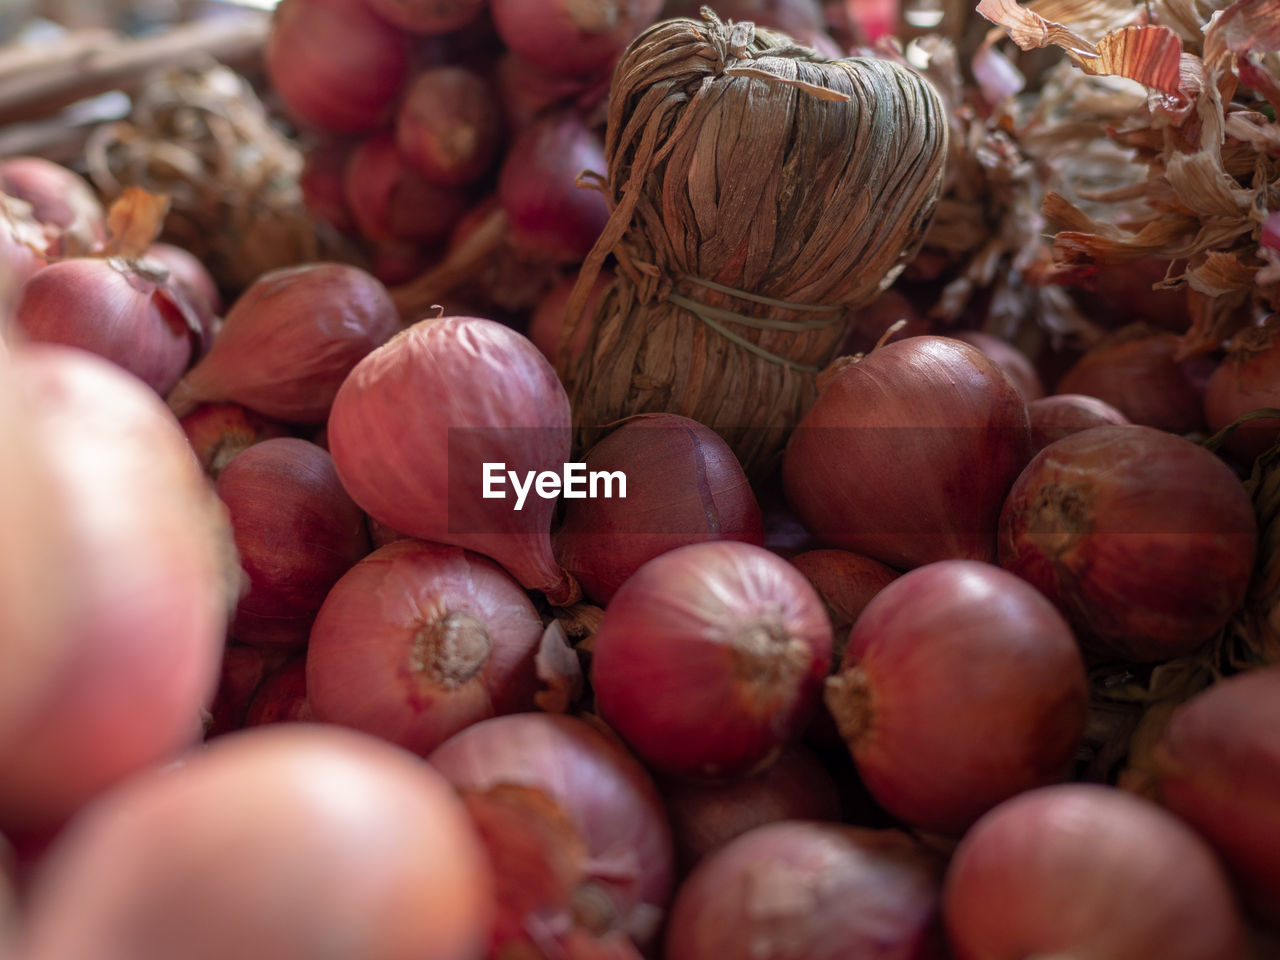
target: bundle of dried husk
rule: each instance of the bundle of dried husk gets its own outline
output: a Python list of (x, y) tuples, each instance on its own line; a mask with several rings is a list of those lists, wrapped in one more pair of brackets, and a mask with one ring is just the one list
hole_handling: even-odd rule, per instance
[[(749, 471), (758, 475), (775, 461), (790, 429), (815, 396), (815, 374), (832, 359), (845, 335), (851, 311), (876, 297), (914, 256), (937, 199), (948, 136), (939, 94), (919, 74), (895, 62), (867, 58), (827, 61), (783, 35), (744, 23), (724, 24), (705, 11), (706, 23), (677, 18), (654, 25), (631, 44), (615, 71), (606, 136), (607, 176), (601, 184), (612, 215), (585, 265), (566, 315), (577, 317), (607, 255), (616, 256), (618, 276), (594, 318), (589, 343), (579, 365), (562, 371), (573, 391), (580, 443), (590, 444), (597, 427), (638, 412), (674, 412), (720, 431)], [(568, 346), (574, 328), (567, 325), (561, 346)]]

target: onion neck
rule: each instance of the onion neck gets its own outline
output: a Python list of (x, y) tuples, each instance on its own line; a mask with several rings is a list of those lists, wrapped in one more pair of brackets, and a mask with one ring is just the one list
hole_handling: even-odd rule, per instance
[(869, 678), (861, 667), (852, 667), (827, 679), (824, 694), (825, 702), (836, 724), (841, 737), (851, 748), (868, 736), (874, 725), (874, 707), (873, 692)]
[(736, 677), (753, 702), (765, 704), (790, 694), (810, 668), (813, 655), (805, 643), (791, 636), (782, 624), (772, 620), (760, 620), (748, 624), (739, 630), (731, 640)]
[(469, 613), (452, 611), (420, 629), (414, 638), (411, 656), (411, 667), (414, 673), (447, 690), (453, 690), (472, 680), (483, 668), (489, 659), (492, 643), (484, 624)]

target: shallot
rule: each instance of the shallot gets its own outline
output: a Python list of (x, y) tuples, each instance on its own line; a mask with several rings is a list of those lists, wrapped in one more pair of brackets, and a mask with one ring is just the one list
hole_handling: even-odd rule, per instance
[(387, 134), (368, 138), (351, 154), (344, 176), (344, 189), (348, 207), (360, 232), (370, 240), (382, 243), (397, 241), (424, 244), (440, 243), (446, 240), (467, 209), (466, 194), (427, 180), (397, 148), (394, 138)]
[(306, 655), (296, 654), (264, 678), (248, 707), (244, 720), (245, 727), (287, 722), (307, 722), (315, 719), (310, 703), (306, 682)]
[(559, 0), (549, 4), (536, 0), (491, 0), (492, 15), (499, 35), (506, 46), (548, 72), (569, 76), (606, 72), (612, 62), (637, 35), (658, 17), (663, 0), (603, 0), (590, 4)]
[(412, 82), (398, 111), (395, 140), (399, 152), (426, 180), (446, 186), (461, 186), (480, 178), (487, 172), (496, 157), (503, 133), (503, 118), (494, 92), (485, 79), (476, 72), (458, 66), (440, 66), (422, 72)]
[(390, 23), (412, 33), (430, 35), (444, 34), (465, 26), (477, 18), (486, 6), (484, 0), (365, 0), (372, 10)]
[(1069, 435), (1095, 426), (1122, 425), (1129, 423), (1128, 419), (1119, 411), (1103, 400), (1079, 394), (1058, 394), (1031, 401), (1028, 405), (1033, 449), (1038, 452), (1050, 444)]
[(215, 480), (223, 468), (237, 455), (249, 447), (263, 440), (288, 436), (288, 432), (284, 425), (255, 413), (237, 404), (202, 404), (180, 420), (183, 430), (203, 469)]
[(1033, 364), (1026, 354), (1010, 343), (998, 337), (978, 331), (962, 331), (951, 335), (955, 338), (976, 347), (995, 362), (1008, 376), (1028, 403), (1045, 396), (1045, 388)]
[(91, 253), (106, 237), (106, 212), (90, 184), (73, 171), (42, 157), (19, 156), (0, 160), (0, 192), (30, 204), (33, 218), (53, 229), (55, 238), (50, 252), (63, 257), (83, 256)]
[[(1205, 393), (1205, 418), (1210, 430), (1219, 431), (1255, 409), (1280, 407), (1280, 346), (1276, 341), (1280, 318), (1273, 316), (1265, 326), (1251, 329), (1237, 337), (1227, 355), (1211, 375)], [(1225, 442), (1226, 449), (1249, 463), (1275, 445), (1280, 438), (1280, 419), (1255, 419), (1238, 427)]]

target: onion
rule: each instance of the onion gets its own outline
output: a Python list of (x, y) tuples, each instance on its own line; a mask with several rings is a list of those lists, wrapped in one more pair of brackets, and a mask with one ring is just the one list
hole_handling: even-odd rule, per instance
[(0, 194), (0, 335), (9, 335), (10, 318), (6, 316), (11, 291), (18, 288), (45, 266), (48, 249), (48, 238), (29, 213), (29, 208)]
[[(526, 128), (541, 114), (558, 105), (578, 104), (580, 110), (585, 104), (581, 101), (594, 99), (593, 94), (602, 85), (599, 77), (567, 77), (545, 71), (512, 51), (506, 50), (499, 57), (494, 68), (494, 80), (498, 97), (503, 106), (507, 130), (512, 133), (518, 133)], [(602, 94), (607, 95), (607, 84)]]
[(1219, 682), (1176, 709), (1154, 755), (1162, 801), (1208, 839), (1236, 875), (1241, 895), (1265, 918), (1280, 929), (1280, 782), (1280, 678), (1280, 666), (1269, 666)]
[(248, 707), (244, 722), (245, 728), (285, 722), (306, 722), (314, 719), (306, 684), (306, 655), (296, 654), (264, 679)]
[(762, 516), (747, 478), (728, 444), (709, 428), (687, 418), (671, 414), (644, 414), (628, 418), (584, 455), (587, 474), (621, 474), (625, 479), (625, 499), (618, 492), (567, 501), (564, 522), (552, 541), (558, 562), (580, 582), (586, 595), (603, 605), (646, 562), (670, 550), (693, 543), (728, 539), (763, 546)]
[(1004, 496), (1031, 454), (1026, 404), (995, 363), (970, 345), (942, 337), (916, 337), (881, 347), (859, 361), (844, 364), (829, 375), (815, 404), (794, 431), (784, 454), (783, 479), (789, 504), (816, 536), (833, 545), (903, 568), (948, 558), (987, 560), (994, 558), (996, 526)]
[(299, 184), (308, 210), (313, 216), (342, 232), (348, 233), (356, 231), (355, 220), (347, 203), (345, 177), (352, 150), (348, 142), (338, 141), (318, 145), (308, 151), (303, 168), (299, 176)]
[(1095, 426), (1122, 425), (1129, 423), (1128, 419), (1119, 411), (1104, 401), (1079, 394), (1059, 394), (1034, 400), (1028, 404), (1033, 449), (1037, 452), (1052, 443), (1067, 436)]
[(839, 550), (819, 549), (805, 552), (790, 558), (790, 562), (805, 576), (824, 602), (833, 627), (833, 660), (837, 662), (843, 657), (850, 630), (868, 604), (878, 593), (898, 576), (897, 572), (870, 558)]
[(1181, 434), (1195, 431), (1204, 427), (1203, 390), (1197, 385), (1193, 370), (1175, 359), (1179, 346), (1179, 337), (1172, 333), (1154, 332), (1139, 324), (1118, 332), (1085, 354), (1059, 381), (1055, 392), (1082, 394), (1104, 400), (1125, 415), (1131, 422)]
[(276, 438), (256, 443), (229, 462), (217, 478), (217, 493), (228, 507), (241, 563), (249, 578), (250, 589), (241, 599), (230, 631), (241, 643), (305, 643), (310, 624), (333, 584), (370, 550), (362, 512), (344, 491), (329, 455), (318, 446), (297, 438)]
[(1020, 350), (1001, 338), (978, 331), (960, 331), (951, 335), (955, 338), (978, 348), (998, 365), (1009, 377), (1026, 401), (1030, 402), (1045, 396), (1045, 388), (1031, 360)]
[(71, 540), (60, 575), (60, 649), (72, 648), (9, 743), (0, 743), (0, 824), (27, 832), (59, 823), (97, 792), (143, 767), (161, 762), (199, 737), (200, 713), (214, 693), (230, 595), (230, 531), (181, 432), (160, 401), (136, 379), (88, 353), (63, 347), (32, 345), (12, 354), (13, 370), (52, 471), (51, 491)]
[(416, 34), (433, 35), (447, 33), (465, 26), (477, 18), (485, 7), (484, 0), (365, 0), (372, 10), (390, 23), (402, 29)]
[(96, 960), (226, 960), (304, 960), (480, 960), (492, 908), (492, 882), (481, 846), (461, 804), (438, 775), (410, 755), (351, 732), (309, 725), (268, 727), (222, 738), (179, 768), (144, 774), (101, 800), (58, 842), (35, 886), (25, 956), (33, 960), (92, 956)]
[(603, 195), (595, 190), (576, 187), (577, 175), (586, 170), (600, 172), (606, 169), (602, 141), (575, 112), (562, 111), (542, 116), (521, 133), (509, 149), (499, 177), (498, 197), (510, 220), (513, 239), (522, 247), (544, 258), (570, 263), (579, 263), (592, 248), (610, 216)]
[(237, 404), (206, 404), (197, 407), (181, 420), (181, 426), (202, 468), (215, 480), (223, 468), (236, 456), (249, 447), (264, 440), (288, 436), (288, 431), (282, 424), (259, 415)]
[(1133, 661), (1160, 661), (1187, 654), (1221, 628), (1241, 603), (1250, 578), (1257, 541), (1256, 521), (1248, 494), (1229, 468), (1206, 450), (1179, 437), (1151, 428), (1131, 425), (1095, 427), (1067, 437), (1043, 449), (1020, 476), (1005, 505), (1000, 528), (1000, 564), (1033, 584), (1064, 612), (1082, 642), (1094, 652)]
[(284, 0), (277, 9), (265, 53), (265, 65), (272, 88), (303, 123), (329, 133), (368, 133), (384, 126), (408, 76), (408, 40), (397, 29), (379, 18), (368, 8), (366, 0)]
[(398, 113), (395, 141), (400, 153), (422, 176), (435, 183), (447, 186), (465, 185), (483, 176), (493, 164), (503, 135), (503, 118), (494, 92), (483, 78), (472, 70), (455, 66), (438, 66), (420, 73), (410, 86)]
[[(1252, 410), (1280, 406), (1280, 346), (1276, 342), (1276, 335), (1280, 328), (1280, 319), (1274, 314), (1266, 326), (1249, 330), (1235, 339), (1225, 359), (1214, 369), (1205, 392), (1205, 418), (1211, 431), (1221, 430)], [(1261, 419), (1244, 424), (1236, 429), (1226, 441), (1226, 449), (1244, 461), (1251, 462), (1276, 444), (1280, 436), (1280, 422), (1275, 419)]]
[(677, 894), (666, 938), (666, 960), (712, 960), (716, 958), (782, 957), (818, 960), (939, 960), (944, 954), (939, 916), (941, 867), (936, 858), (908, 836), (898, 831), (874, 831), (817, 823), (785, 822), (768, 825), (741, 836), (701, 863)]
[[(840, 350), (840, 355), (869, 354), (885, 337), (887, 342), (930, 334), (931, 322), (920, 315), (910, 300), (898, 290), (890, 289), (880, 294), (876, 299), (856, 312), (845, 341)], [(890, 332), (893, 325), (901, 320), (905, 323), (897, 332)]]
[(25, 282), (14, 309), (14, 323), (32, 340), (73, 346), (98, 354), (134, 374), (162, 395), (176, 384), (201, 348), (201, 329), (197, 316), (166, 282), (162, 273), (153, 273), (141, 264), (121, 260), (73, 259), (51, 264)]
[(1243, 932), (1224, 872), (1202, 840), (1160, 808), (1115, 789), (1091, 784), (1071, 784), (1043, 788), (1010, 800), (984, 817), (962, 840), (949, 869), (944, 886), (944, 916), (955, 960), (984, 960), (988, 958), (1087, 957), (1091, 960), (1129, 960), (1158, 957), (1162, 960), (1238, 960), (1246, 955)]
[(215, 336), (217, 322), (222, 313), (222, 299), (216, 282), (204, 264), (187, 250), (166, 243), (155, 243), (146, 251), (145, 260), (149, 263), (157, 263), (168, 272), (168, 283), (170, 287), (185, 297), (199, 321), (203, 339), (202, 355), (212, 343)]
[(491, 0), (491, 11), (498, 33), (506, 47), (550, 73), (572, 76), (606, 72), (614, 60), (637, 35), (658, 17), (663, 0), (604, 0), (590, 4), (561, 0), (549, 5), (541, 0)]
[(344, 186), (349, 208), (360, 231), (367, 238), (374, 241), (411, 241), (417, 243), (443, 242), (467, 209), (467, 199), (461, 192), (428, 181), (415, 170), (398, 150), (391, 134), (371, 137), (352, 153), (345, 173)]
[(209, 353), (171, 392), (168, 404), (182, 417), (202, 402), (234, 401), (269, 417), (297, 423), (324, 423), (336, 392), (356, 363), (401, 328), (396, 308), (382, 284), (364, 271), (344, 264), (330, 263), (287, 268), (262, 275), (235, 303)]
[(798, 738), (811, 715), (830, 664), (831, 629), (820, 600), (803, 576), (784, 560), (758, 547), (732, 540), (694, 544), (664, 554), (646, 564), (613, 596), (593, 642), (592, 681), (599, 713), (651, 768), (674, 777), (718, 777), (740, 775), (771, 761), (788, 742)]
[(210, 708), (204, 731), (206, 740), (238, 730), (242, 728), (251, 703), (266, 677), (273, 672), (282, 661), (280, 654), (275, 651), (229, 642), (223, 653), (221, 672), (217, 692)]
[(418, 277), (440, 261), (440, 247), (436, 243), (424, 246), (412, 241), (390, 241), (376, 244), (371, 252), (370, 272), (388, 287), (405, 284)]
[(1146, 257), (1135, 261), (1097, 265), (1087, 284), (1087, 292), (1082, 299), (1088, 317), (1109, 326), (1120, 326), (1140, 321), (1180, 335), (1186, 332), (1190, 324), (1186, 289), (1172, 288), (1153, 289), (1154, 285), (1165, 280), (1171, 262), (1160, 257)]
[(338, 473), (356, 502), (377, 520), (412, 537), (467, 548), (495, 559), (525, 587), (544, 591), (552, 603), (568, 605), (579, 598), (578, 585), (554, 562), (549, 533), (555, 502), (531, 488), (519, 511), (509, 481), (493, 488), (503, 499), (485, 498), (485, 463), (506, 464), (494, 470), (516, 472), (522, 483), (536, 473), (560, 471), (569, 458), (571, 421), (568, 398), (548, 363), (524, 337), (495, 322), (466, 316), (419, 322), (360, 362), (337, 394), (329, 424), (329, 439)]
[(312, 628), (305, 671), (315, 718), (368, 732), (424, 756), (464, 727), (496, 715), (533, 710), (537, 683), (533, 661), (544, 630), (536, 610), (523, 589), (493, 562), (459, 548), (413, 540), (401, 540), (378, 550), (356, 565), (332, 588)]
[[(566, 278), (547, 291), (532, 312), (527, 333), (530, 339), (553, 365), (558, 367), (561, 335), (568, 321), (567, 306), (578, 279), (575, 275)], [(569, 367), (573, 366), (584, 351), (597, 308), (615, 278), (613, 271), (604, 269), (594, 283), (584, 304), (582, 315), (571, 337), (568, 347)]]
[(616, 744), (580, 720), (562, 715), (520, 714), (482, 721), (454, 736), (429, 757), (430, 764), (461, 790), (484, 835), (498, 882), (498, 918), (494, 926), (491, 955), (534, 955), (531, 946), (550, 956), (575, 930), (593, 940), (626, 932), (643, 948), (653, 939), (671, 891), (673, 866), (670, 834), (659, 795), (642, 766)]
[(756, 827), (783, 820), (839, 820), (842, 812), (840, 793), (835, 782), (815, 755), (799, 746), (784, 751), (779, 759), (764, 770), (751, 776), (719, 782), (670, 781), (662, 785), (674, 839), (678, 863), (684, 872), (709, 854)]
[(50, 252), (63, 257), (81, 256), (90, 252), (106, 238), (106, 213), (97, 196), (87, 181), (72, 171), (44, 158), (32, 156), (22, 156), (0, 160), (0, 192), (30, 204), (34, 220), (55, 229), (56, 239)]

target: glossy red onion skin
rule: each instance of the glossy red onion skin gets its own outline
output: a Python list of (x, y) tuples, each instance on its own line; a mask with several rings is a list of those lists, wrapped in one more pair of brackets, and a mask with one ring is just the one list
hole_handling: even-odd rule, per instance
[(332, 727), (293, 724), (252, 730), (220, 739), (176, 769), (149, 772), (105, 797), (61, 838), (36, 881), (26, 952), (32, 960), (91, 956), (100, 960), (158, 960), (162, 958), (276, 960), (324, 956), (344, 960), (479, 960), (490, 920), (492, 881), (483, 851), (463, 809), (444, 781), (418, 760), (378, 741)]
[(462, 186), (481, 178), (493, 164), (503, 136), (503, 119), (496, 95), (487, 81), (476, 72), (462, 67), (446, 65), (430, 69), (418, 75), (410, 86), (399, 109), (396, 128), (396, 144), (400, 154), (414, 166), (418, 173), (432, 182), (446, 186)]
[(76, 259), (51, 264), (25, 282), (14, 309), (14, 321), (29, 339), (77, 347), (102, 356), (138, 377), (161, 394), (167, 393), (183, 375), (192, 359), (198, 340), (168, 284), (151, 277), (123, 261)]
[(459, 29), (474, 21), (481, 13), (485, 6), (484, 0), (366, 0), (370, 8), (383, 19), (401, 29), (417, 34), (434, 36)]
[(897, 572), (877, 561), (846, 551), (826, 549), (819, 549), (805, 552), (790, 558), (790, 562), (802, 573), (822, 598), (832, 622), (834, 639), (833, 660), (838, 663), (843, 656), (850, 630), (870, 601), (885, 587), (899, 576)]
[(1030, 359), (1019, 349), (1001, 338), (978, 331), (962, 331), (952, 334), (954, 338), (970, 344), (980, 350), (995, 362), (1009, 377), (1028, 403), (1045, 396), (1045, 388)]
[(1155, 751), (1157, 779), (1162, 802), (1211, 843), (1237, 878), (1240, 895), (1261, 917), (1280, 930), (1280, 782), (1280, 744), (1274, 732), (1280, 728), (1280, 666), (1267, 666), (1218, 682), (1177, 709)]
[[(496, 715), (532, 711), (537, 684), (533, 660), (543, 633), (541, 620), (524, 590), (492, 561), (457, 547), (401, 539), (358, 562), (331, 590), (312, 628), (307, 656), (307, 675), (312, 707), (318, 720), (357, 728), (425, 756), (462, 728)], [(452, 633), (453, 647), (431, 647), (432, 630), (450, 618), (466, 620)]]
[(1027, 957), (1082, 956), (1104, 960), (1156, 957), (1166, 960), (1238, 960), (1246, 955), (1243, 931), (1225, 874), (1206, 844), (1175, 818), (1154, 805), (1115, 789), (1094, 784), (1067, 784), (1025, 793), (991, 812), (966, 835), (953, 858), (944, 887), (944, 915), (955, 960), (1022, 960)]
[(430, 755), (429, 763), (461, 791), (485, 792), (506, 785), (534, 788), (546, 795), (572, 822), (598, 872), (592, 881), (613, 902), (622, 927), (629, 929), (643, 923), (644, 914), (663, 909), (669, 901), (673, 880), (672, 841), (661, 799), (644, 768), (618, 744), (578, 719), (563, 715), (521, 714), (490, 719), (462, 730)]
[(1095, 426), (1122, 425), (1128, 424), (1129, 420), (1119, 411), (1104, 401), (1080, 394), (1058, 394), (1031, 401), (1028, 405), (1033, 449), (1038, 452), (1051, 443), (1070, 435)]
[(896, 831), (872, 831), (827, 824), (791, 821), (768, 825), (741, 836), (702, 862), (678, 893), (667, 932), (665, 956), (670, 960), (711, 960), (716, 957), (791, 956), (822, 960), (942, 960), (946, 955), (939, 929), (939, 863), (907, 835)]
[(886, 345), (833, 375), (790, 439), (783, 460), (783, 480), (789, 504), (809, 529), (825, 542), (903, 569), (942, 559), (994, 559), (996, 525), (1005, 495), (1030, 456), (1030, 432), (1025, 403), (1000, 369), (976, 348), (942, 337), (918, 337)]
[(366, 272), (345, 264), (329, 263), (282, 269), (261, 276), (233, 305), (209, 354), (183, 380), (169, 397), (170, 406), (182, 416), (200, 402), (234, 401), (266, 416), (294, 423), (324, 423), (339, 387), (359, 361), (400, 329), (399, 315), (385, 287)]
[(213, 480), (234, 457), (249, 447), (264, 440), (289, 436), (288, 431), (284, 425), (255, 413), (237, 404), (203, 404), (179, 421), (203, 469)]
[(552, 541), (558, 561), (580, 582), (586, 595), (604, 605), (641, 566), (658, 555), (692, 543), (731, 539), (763, 547), (763, 528), (760, 510), (748, 480), (730, 447), (714, 431), (690, 419), (671, 414), (642, 414), (627, 418), (583, 456), (587, 472), (620, 472), (626, 477), (627, 497), (568, 500), (564, 520)]
[[(578, 278), (574, 275), (568, 277), (550, 289), (540, 300), (531, 315), (527, 335), (553, 366), (559, 367), (558, 357), (562, 332), (567, 323), (566, 308)], [(591, 320), (604, 294), (615, 278), (613, 271), (604, 270), (593, 285), (583, 310), (583, 321), (578, 324), (570, 340), (568, 356), (571, 361), (576, 361), (585, 349), (592, 325)]]
[(265, 677), (249, 705), (244, 720), (244, 727), (250, 727), (291, 722), (310, 722), (315, 720), (308, 696), (306, 681), (306, 657), (299, 653)]
[(295, 115), (307, 125), (327, 133), (367, 133), (379, 129), (387, 119), (408, 75), (408, 41), (399, 30), (377, 17), (362, 0), (287, 0), (278, 7), (265, 51), (265, 66), (273, 88)]
[(216, 282), (202, 262), (187, 250), (167, 243), (155, 243), (145, 253), (145, 261), (157, 263), (168, 272), (168, 284), (186, 298), (200, 322), (203, 335), (202, 355), (213, 342), (216, 322), (223, 312), (223, 302)]
[(798, 570), (762, 548), (733, 541), (715, 541), (683, 547), (657, 557), (641, 568), (612, 598), (593, 643), (591, 678), (600, 715), (654, 771), (677, 777), (724, 777), (744, 774), (772, 759), (787, 742), (798, 738), (811, 715), (830, 665), (831, 629), (820, 600)]
[(329, 440), (340, 478), (353, 497), (372, 517), (409, 536), (470, 549), (496, 560), (527, 588), (546, 591), (553, 603), (572, 603), (580, 592), (552, 557), (549, 533), (555, 502), (532, 494), (517, 514), (509, 481), (504, 488), (508, 499), (483, 499), (483, 462), (506, 463), (508, 471), (560, 471), (569, 459), (571, 419), (568, 399), (552, 368), (526, 338), (495, 322), (470, 316), (420, 321), (361, 362), (340, 389), (329, 423)]
[(615, 58), (640, 32), (657, 18), (662, 5), (661, 0), (610, 0), (597, 6), (578, 5), (571, 2), (559, 2), (549, 5), (529, 0), (491, 0), (491, 10), (498, 33), (507, 47), (548, 72), (568, 76), (579, 76), (606, 71)]
[[(1275, 339), (1280, 322), (1273, 319), (1265, 332), (1260, 332), (1248, 349), (1229, 353), (1215, 369), (1209, 380), (1205, 393), (1205, 418), (1210, 430), (1216, 432), (1236, 421), (1241, 416), (1255, 409), (1280, 407), (1280, 348)], [(1245, 463), (1250, 463), (1275, 445), (1280, 436), (1280, 420), (1270, 419), (1243, 424), (1234, 431), (1225, 444), (1226, 449)]]
[(1249, 497), (1229, 467), (1198, 445), (1154, 428), (1133, 425), (1090, 428), (1047, 446), (1027, 467), (1011, 491), (1000, 521), (1000, 565), (1029, 581), (1063, 611), (1081, 643), (1093, 653), (1139, 662), (1154, 662), (1188, 654), (1223, 626), (1242, 601), (1250, 578), (1257, 541), (1256, 522)]
[(359, 230), (369, 240), (382, 243), (399, 241), (426, 244), (443, 242), (467, 210), (465, 195), (458, 190), (438, 185), (425, 179), (398, 150), (392, 136), (388, 134), (368, 138), (351, 155), (344, 175), (344, 188), (348, 206)]

